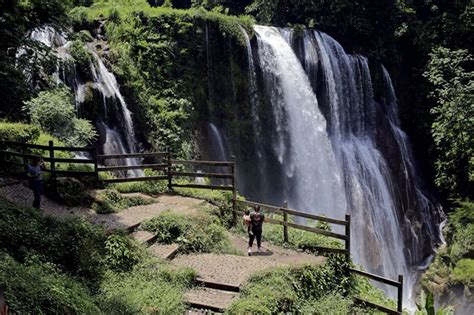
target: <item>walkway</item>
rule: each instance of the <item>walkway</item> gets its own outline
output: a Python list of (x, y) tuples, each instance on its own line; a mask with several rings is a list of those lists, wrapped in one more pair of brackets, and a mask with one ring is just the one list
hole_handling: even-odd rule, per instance
[[(229, 238), (233, 246), (241, 255), (217, 254), (202, 253), (176, 256), (179, 249), (178, 244), (153, 244), (155, 235), (145, 231), (137, 230), (142, 221), (150, 219), (167, 210), (191, 216), (196, 215), (203, 210), (216, 207), (202, 200), (180, 196), (164, 194), (152, 199), (154, 203), (141, 206), (132, 207), (113, 214), (101, 215), (91, 209), (82, 207), (67, 207), (47, 198), (43, 198), (42, 207), (44, 214), (60, 219), (76, 217), (82, 217), (95, 224), (105, 225), (107, 229), (127, 229), (137, 241), (147, 246), (150, 253), (163, 259), (168, 259), (172, 265), (183, 267), (190, 267), (197, 271), (199, 286), (189, 290), (185, 295), (192, 308), (221, 312), (228, 308), (232, 302), (240, 296), (240, 289), (253, 274), (273, 267), (294, 266), (305, 264), (313, 264), (318, 265), (325, 262), (325, 258), (287, 249), (264, 242), (261, 253), (255, 253), (256, 245), (254, 245), (254, 254), (250, 257), (246, 256), (247, 250), (247, 240), (241, 236), (229, 233)], [(18, 204), (29, 206), (32, 202), (32, 193), (24, 183), (14, 182), (10, 185), (0, 186), (0, 196)], [(199, 314), (199, 311), (193, 311), (192, 314)]]

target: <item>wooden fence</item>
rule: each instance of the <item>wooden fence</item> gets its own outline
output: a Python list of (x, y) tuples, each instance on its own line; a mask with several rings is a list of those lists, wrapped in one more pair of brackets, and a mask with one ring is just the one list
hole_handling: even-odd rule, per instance
[[(351, 242), (350, 244), (351, 232), (351, 216), (346, 214), (344, 220), (337, 219), (316, 215), (294, 210), (288, 208), (287, 201), (280, 207), (251, 201), (237, 200), (237, 203), (246, 206), (258, 206), (271, 213), (283, 215), (283, 220), (278, 220), (274, 218), (265, 218), (266, 223), (274, 224), (283, 226), (283, 238), (285, 242), (289, 242), (288, 228), (293, 228), (318, 234), (333, 238), (344, 242), (344, 248), (328, 247), (314, 247), (318, 250), (333, 253), (345, 255), (347, 262), (350, 262)], [(354, 299), (356, 303), (368, 306), (389, 314), (402, 314), (403, 306), (402, 307), (403, 293), (403, 275), (398, 275), (398, 281), (382, 277), (371, 273), (348, 267), (347, 272), (374, 280), (385, 284), (397, 288), (397, 308), (396, 310), (359, 298)], [(327, 230), (301, 224), (294, 223), (289, 220), (289, 216), (307, 219), (314, 220), (344, 227), (344, 235)], [(234, 208), (234, 212), (240, 215), (244, 213)]]
[[(50, 166), (44, 170), (50, 172), (53, 178), (60, 176), (92, 176), (98, 181), (109, 183), (167, 180), (168, 189), (179, 188), (192, 188), (233, 191), (233, 203), (232, 210), (235, 224), (239, 215), (245, 214), (237, 209), (238, 204), (245, 206), (259, 206), (268, 212), (283, 215), (283, 220), (278, 220), (274, 218), (266, 218), (264, 222), (283, 226), (283, 238), (285, 242), (289, 242), (288, 228), (292, 228), (307, 231), (340, 240), (344, 242), (344, 248), (328, 247), (317, 247), (318, 250), (345, 255), (347, 261), (350, 262), (351, 242), (351, 219), (350, 215), (346, 215), (344, 220), (336, 219), (289, 209), (286, 202), (281, 207), (250, 201), (238, 200), (235, 182), (235, 161), (211, 161), (183, 160), (173, 159), (169, 149), (163, 152), (119, 154), (113, 155), (98, 155), (94, 149), (89, 147), (69, 147), (55, 146), (52, 140), (48, 146), (24, 143), (0, 141), (0, 150), (2, 166), (9, 165), (14, 165), (26, 168), (28, 164), (28, 160), (39, 156)], [(399, 275), (398, 280), (388, 279), (371, 273), (348, 267), (347, 272), (368, 278), (397, 288), (397, 309), (394, 310), (360, 298), (356, 298), (356, 303), (363, 304), (390, 314), (402, 314), (403, 276)], [(344, 235), (328, 230), (296, 223), (289, 220), (289, 216), (319, 221), (344, 227)], [(176, 180), (183, 177), (190, 178), (213, 178), (229, 180), (231, 182), (225, 185), (177, 183)], [(125, 171), (151, 169), (159, 172), (161, 174), (150, 176), (123, 176)], [(105, 161), (114, 160), (141, 159), (153, 160), (149, 163), (137, 162), (125, 165), (102, 165)], [(185, 165), (190, 165), (201, 168), (219, 167), (220, 172), (202, 172), (183, 170)], [(79, 152), (85, 152), (88, 158), (61, 158), (55, 153), (64, 151), (73, 154)], [(118, 177), (100, 180), (99, 172), (120, 172)], [(71, 164), (89, 165), (91, 170), (79, 170), (71, 168)], [(222, 168), (226, 168), (228, 172), (222, 174)], [(21, 160), (14, 160), (10, 158), (16, 158)], [(46, 155), (42, 154), (46, 151)]]
[[(169, 149), (164, 152), (134, 153), (107, 155), (98, 155), (94, 148), (86, 147), (74, 147), (54, 146), (53, 141), (49, 141), (49, 146), (16, 142), (0, 141), (0, 152), (2, 165), (12, 165), (22, 167), (24, 172), (28, 164), (28, 160), (38, 157), (42, 158), (46, 165), (45, 171), (51, 173), (53, 178), (60, 176), (92, 176), (98, 182), (109, 184), (111, 183), (166, 180), (169, 188), (194, 188), (232, 191), (235, 200), (237, 195), (235, 184), (235, 161), (208, 161), (172, 159), (172, 155)], [(182, 178), (214, 178), (230, 180), (230, 184), (218, 185), (203, 183), (199, 184), (181, 183), (177, 181)], [(126, 172), (149, 169), (159, 172), (157, 175), (147, 176), (131, 176)], [(203, 172), (185, 170), (185, 165), (191, 165), (195, 168), (219, 168), (221, 172)], [(57, 157), (59, 151), (68, 153), (72, 156), (82, 151), (88, 157), (66, 158)], [(116, 173), (113, 178), (101, 178), (100, 173)], [(88, 165), (87, 170), (79, 170), (76, 164)], [(134, 159), (134, 163), (127, 163), (129, 159)], [(150, 163), (144, 163), (143, 160), (154, 161)], [(227, 172), (223, 173), (221, 168), (226, 168)], [(107, 161), (112, 163), (105, 165)]]

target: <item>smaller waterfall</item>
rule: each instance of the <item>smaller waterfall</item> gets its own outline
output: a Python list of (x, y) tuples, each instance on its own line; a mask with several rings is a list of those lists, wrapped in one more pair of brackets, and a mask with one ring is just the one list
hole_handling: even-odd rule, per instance
[[(43, 26), (32, 31), (30, 35), (31, 38), (38, 41), (51, 48), (58, 58), (57, 70), (53, 75), (57, 81), (70, 87), (74, 93), (75, 102), (78, 114), (82, 114), (84, 102), (86, 101), (86, 90), (89, 86), (101, 96), (102, 109), (99, 111), (102, 113), (101, 117), (92, 117), (99, 133), (99, 140), (102, 144), (102, 150), (104, 154), (123, 154), (137, 151), (135, 131), (132, 114), (128, 107), (122, 94), (115, 76), (108, 70), (102, 60), (94, 49), (92, 45), (84, 46), (91, 54), (93, 58), (89, 65), (89, 69), (77, 69), (73, 63), (73, 59), (69, 52), (71, 42), (66, 39), (66, 34), (58, 32), (52, 26)], [(121, 163), (130, 166), (139, 164), (139, 159), (123, 159)], [(126, 171), (128, 176), (140, 176), (144, 173), (140, 170)], [(90, 73), (91, 77), (81, 77), (78, 70), (83, 70)], [(114, 164), (117, 164), (117, 159)]]
[[(209, 150), (210, 156), (212, 160), (221, 161), (230, 161), (230, 155), (228, 150), (228, 146), (225, 137), (219, 128), (214, 124), (210, 122), (207, 126), (207, 137), (209, 146)], [(225, 179), (212, 179), (213, 184), (228, 184), (229, 181)], [(229, 173), (228, 167), (218, 167), (218, 173)]]

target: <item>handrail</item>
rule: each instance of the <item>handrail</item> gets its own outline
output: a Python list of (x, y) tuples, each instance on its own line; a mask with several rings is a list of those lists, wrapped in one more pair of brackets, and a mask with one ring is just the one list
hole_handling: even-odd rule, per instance
[(178, 164), (202, 164), (212, 166), (233, 166), (234, 164), (233, 162), (215, 161), (211, 161), (191, 160), (183, 160), (171, 159), (171, 163)]
[(147, 157), (162, 156), (168, 154), (165, 152), (149, 152), (145, 153), (132, 153), (118, 154), (102, 155), (98, 155), (97, 158), (100, 159), (115, 159), (130, 158), (143, 157)]
[(272, 212), (280, 212), (315, 220), (322, 221), (334, 224), (345, 226), (347, 225), (347, 221), (334, 219), (328, 217), (311, 214), (290, 209), (289, 208), (277, 207), (270, 205), (256, 202), (252, 201), (243, 200), (239, 200), (240, 203), (243, 203), (252, 206), (257, 205), (261, 207), (268, 209)]

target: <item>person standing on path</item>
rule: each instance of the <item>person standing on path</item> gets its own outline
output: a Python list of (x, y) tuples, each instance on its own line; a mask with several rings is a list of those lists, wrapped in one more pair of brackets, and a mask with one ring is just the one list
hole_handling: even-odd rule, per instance
[(44, 169), (44, 165), (40, 157), (34, 157), (29, 165), (28, 164), (27, 170), (29, 181), (30, 188), (32, 189), (34, 196), (33, 207), (40, 210), (41, 202), (41, 197), (43, 190), (42, 170)]
[(251, 256), (252, 254), (252, 248), (254, 239), (258, 240), (257, 241), (257, 252), (261, 252), (261, 243), (262, 231), (263, 223), (265, 219), (265, 217), (260, 211), (260, 206), (256, 205), (253, 212), (250, 215), (251, 223), (250, 221), (251, 226), (251, 230), (249, 233), (249, 240), (248, 255)]

